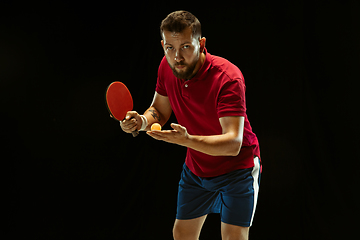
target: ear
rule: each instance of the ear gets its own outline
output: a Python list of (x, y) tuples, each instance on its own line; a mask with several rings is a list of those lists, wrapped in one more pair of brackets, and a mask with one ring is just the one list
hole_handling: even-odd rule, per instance
[(161, 40), (161, 44), (164, 49), (164, 42), (165, 41)]
[(202, 38), (201, 37), (199, 41), (200, 43), (200, 52), (203, 53), (205, 48), (206, 39), (207, 38), (203, 37)]

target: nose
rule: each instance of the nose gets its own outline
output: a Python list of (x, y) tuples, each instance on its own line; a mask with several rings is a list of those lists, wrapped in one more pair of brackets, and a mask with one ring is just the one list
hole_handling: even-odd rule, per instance
[(175, 53), (175, 57), (174, 58), (176, 62), (180, 62), (183, 61), (183, 58), (179, 51), (176, 51)]

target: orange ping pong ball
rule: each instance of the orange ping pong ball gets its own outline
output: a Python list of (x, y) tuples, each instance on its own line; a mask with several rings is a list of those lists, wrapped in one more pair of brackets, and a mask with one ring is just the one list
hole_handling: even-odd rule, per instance
[(161, 125), (159, 123), (155, 123), (151, 125), (151, 131), (152, 131), (156, 130), (161, 131)]

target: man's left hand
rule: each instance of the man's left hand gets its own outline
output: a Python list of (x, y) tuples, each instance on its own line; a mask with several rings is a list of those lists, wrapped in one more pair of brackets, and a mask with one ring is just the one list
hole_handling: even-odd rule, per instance
[(157, 140), (165, 141), (166, 142), (176, 144), (183, 146), (185, 146), (189, 138), (189, 134), (187, 133), (187, 129), (181, 125), (172, 123), (171, 126), (174, 130), (154, 131), (148, 131), (147, 134)]

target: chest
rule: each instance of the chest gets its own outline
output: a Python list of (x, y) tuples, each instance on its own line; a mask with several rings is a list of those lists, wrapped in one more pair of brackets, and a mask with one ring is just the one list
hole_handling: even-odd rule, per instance
[(167, 90), (170, 103), (179, 123), (187, 128), (193, 134), (205, 133), (212, 134), (221, 132), (221, 128), (217, 112), (219, 89), (219, 83), (217, 83), (216, 79), (210, 79), (206, 78), (201, 80), (195, 81), (190, 80), (186, 81), (177, 79), (170, 81), (166, 84), (166, 90)]

